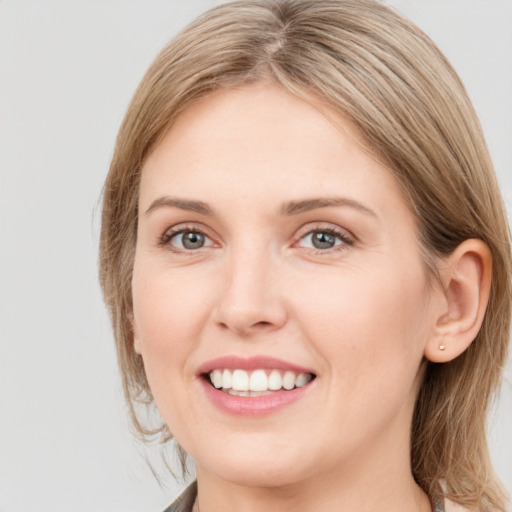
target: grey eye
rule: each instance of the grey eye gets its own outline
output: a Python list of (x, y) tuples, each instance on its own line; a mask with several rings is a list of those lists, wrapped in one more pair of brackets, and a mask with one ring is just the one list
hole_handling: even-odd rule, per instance
[(199, 232), (195, 231), (183, 231), (175, 234), (172, 238), (172, 244), (177, 247), (181, 249), (192, 250), (202, 248), (206, 243), (207, 237), (203, 234)]
[(336, 244), (336, 237), (328, 233), (322, 232), (313, 232), (312, 235), (311, 242), (314, 247), (318, 249), (328, 249), (334, 247)]
[(350, 245), (348, 240), (345, 239), (342, 235), (324, 230), (316, 230), (308, 233), (302, 237), (300, 246), (321, 250), (327, 250), (343, 244)]

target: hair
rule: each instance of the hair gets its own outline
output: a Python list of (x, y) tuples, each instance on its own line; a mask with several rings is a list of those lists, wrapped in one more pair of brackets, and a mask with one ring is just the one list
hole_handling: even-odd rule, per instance
[(477, 238), (487, 243), (492, 255), (492, 281), (489, 302), (480, 332), (467, 350), (455, 360), (443, 364), (427, 363), (415, 408), (411, 434), (411, 462), (414, 478), (429, 496), (439, 493), (464, 506), (484, 512), (505, 510), (505, 495), (492, 470), (486, 439), (486, 416), (498, 386), (507, 355), (511, 309), (511, 261), (509, 232), (505, 211), (479, 121), (460, 78), (434, 43), (409, 20), (376, 0), (241, 0), (213, 8), (182, 31), (156, 58), (137, 89), (120, 128), (110, 169), (104, 188), (100, 253), (100, 280), (113, 325), (125, 393), (135, 427), (142, 437), (160, 433), (164, 442), (172, 437), (165, 424), (152, 430), (137, 416), (137, 403), (153, 403), (141, 357), (134, 352), (131, 324), (132, 303), (131, 284), (137, 228), (139, 182), (144, 161), (186, 108), (214, 90), (261, 81), (273, 81), (302, 98), (315, 96), (355, 125), (373, 154), (385, 159), (403, 189), (417, 220), (418, 235), (428, 274), (436, 274), (436, 259), (450, 254), (464, 239)]

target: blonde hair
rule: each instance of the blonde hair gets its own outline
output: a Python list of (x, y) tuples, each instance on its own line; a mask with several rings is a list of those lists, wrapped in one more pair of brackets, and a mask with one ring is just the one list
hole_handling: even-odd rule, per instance
[[(511, 261), (509, 231), (504, 209), (479, 121), (459, 77), (431, 40), (407, 19), (375, 0), (243, 0), (214, 8), (187, 27), (160, 53), (139, 85), (121, 126), (104, 191), (100, 256), (100, 280), (112, 320), (125, 390), (134, 424), (142, 435), (154, 433), (138, 419), (135, 404), (153, 402), (141, 359), (134, 351), (131, 327), (131, 281), (136, 238), (138, 190), (141, 170), (146, 157), (188, 105), (214, 90), (262, 80), (273, 80), (300, 97), (316, 96), (355, 124), (374, 154), (385, 159), (401, 184), (417, 218), (419, 237), (428, 269), (435, 274), (435, 258), (451, 253), (461, 242), (472, 237), (483, 240), (491, 250), (493, 261), (491, 296), (481, 330), (469, 349), (454, 361), (444, 364), (428, 363), (415, 408), (411, 437), (411, 465), (416, 480), (430, 496), (440, 492), (459, 504), (485, 512), (505, 510), (505, 497), (491, 467), (486, 438), (486, 418), (491, 398), (498, 387), (507, 353), (511, 307)], [(163, 424), (164, 441), (172, 437)]]

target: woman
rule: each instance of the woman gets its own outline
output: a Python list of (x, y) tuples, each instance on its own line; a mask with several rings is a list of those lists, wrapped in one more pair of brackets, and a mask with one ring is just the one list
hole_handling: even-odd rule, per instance
[(295, 510), (439, 510), (505, 510), (505, 498), (490, 465), (485, 434), (486, 412), (506, 357), (510, 316), (510, 244), (505, 213), (477, 118), (458, 76), (432, 42), (412, 23), (374, 0), (241, 1), (215, 8), (193, 23), (161, 52), (140, 84), (121, 127), (104, 194), (101, 248), (101, 281), (113, 321), (126, 394), (139, 433), (152, 434), (136, 415), (136, 402), (156, 403), (163, 419), (162, 441), (174, 438), (196, 462), (197, 482), (169, 510)]

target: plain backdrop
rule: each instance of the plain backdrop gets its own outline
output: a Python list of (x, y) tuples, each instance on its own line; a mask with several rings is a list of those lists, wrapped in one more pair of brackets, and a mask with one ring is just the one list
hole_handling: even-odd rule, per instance
[[(207, 0), (0, 0), (0, 386), (0, 512), (124, 512), (161, 511), (179, 491), (181, 484), (164, 475), (164, 488), (159, 487), (144, 458), (157, 461), (156, 450), (145, 451), (130, 435), (118, 374), (111, 331), (97, 284), (98, 201), (120, 121), (136, 86), (155, 54), (178, 30), (199, 13), (218, 2)], [(512, 6), (511, 0), (403, 0), (391, 2), (418, 23), (441, 47), (461, 75), (480, 114), (508, 207), (512, 213)], [(490, 434), (494, 464), (508, 491), (512, 492), (512, 373), (510, 364), (499, 403), (491, 419)]]

